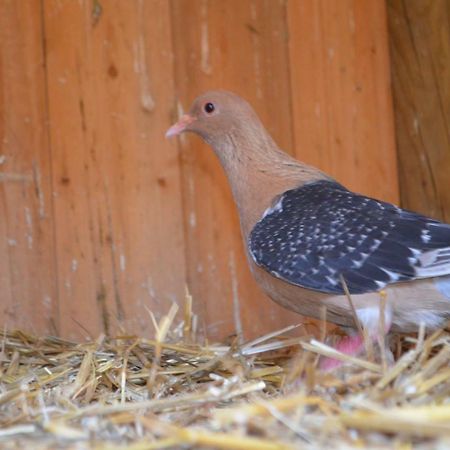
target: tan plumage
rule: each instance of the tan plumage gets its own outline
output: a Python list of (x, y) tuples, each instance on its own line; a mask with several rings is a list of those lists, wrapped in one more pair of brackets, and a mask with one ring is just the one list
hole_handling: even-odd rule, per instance
[[(317, 169), (301, 163), (279, 149), (247, 102), (236, 95), (225, 91), (213, 91), (198, 97), (187, 114), (166, 133), (169, 137), (187, 131), (196, 133), (212, 146), (226, 173), (238, 208), (244, 243), (252, 273), (262, 290), (279, 304), (303, 315), (319, 318), (324, 305), (330, 321), (343, 326), (354, 327), (355, 323), (348, 300), (345, 295), (304, 288), (279, 275), (276, 270), (270, 270), (256, 259), (250, 248), (251, 233), (257, 223), (261, 221), (264, 215), (273, 213), (270, 207), (276, 205), (279, 198), (290, 190), (322, 181), (334, 184), (332, 178)], [(415, 264), (425, 264), (423, 255), (433, 259), (423, 271), (432, 277), (428, 278), (413, 277), (403, 282), (394, 282), (398, 275), (383, 268), (393, 279), (383, 288), (387, 295), (386, 322), (388, 328), (407, 332), (415, 330), (422, 321), (429, 330), (441, 326), (450, 315), (450, 240), (437, 249), (438, 255), (423, 251), (420, 255), (414, 248)], [(375, 289), (351, 296), (360, 321), (368, 328), (370, 333), (375, 334), (379, 323), (380, 292)], [(394, 214), (401, 209), (380, 202), (381, 208), (392, 208)], [(423, 236), (423, 246), (427, 245), (428, 236)], [(359, 196), (358, 201), (366, 202), (365, 197)], [(377, 247), (379, 240), (374, 240), (375, 244), (371, 249)], [(360, 253), (364, 258), (368, 257), (366, 253)], [(439, 272), (440, 278), (432, 276)], [(438, 272), (434, 266), (439, 263)], [(446, 224), (442, 229), (447, 233)], [(334, 284), (329, 287), (338, 289)]]

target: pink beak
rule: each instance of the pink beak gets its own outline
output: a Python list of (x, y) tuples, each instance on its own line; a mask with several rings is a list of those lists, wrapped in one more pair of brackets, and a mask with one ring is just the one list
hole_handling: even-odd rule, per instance
[(186, 114), (181, 117), (179, 121), (168, 129), (165, 135), (167, 139), (168, 138), (179, 135), (181, 133), (186, 130), (186, 127), (195, 121), (195, 118), (187, 114)]

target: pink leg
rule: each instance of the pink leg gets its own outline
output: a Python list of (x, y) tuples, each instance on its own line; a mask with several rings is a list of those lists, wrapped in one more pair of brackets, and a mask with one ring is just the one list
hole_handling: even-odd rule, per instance
[[(358, 316), (367, 330), (369, 337), (372, 342), (377, 342), (379, 339), (379, 329), (380, 325), (379, 320), (381, 310), (384, 312), (384, 335), (388, 333), (391, 326), (392, 317), (392, 312), (386, 303), (386, 293), (382, 290), (380, 293), (382, 303), (379, 311), (375, 310), (369, 311), (369, 315), (367, 317), (367, 311), (363, 316), (364, 308), (360, 312), (361, 316)], [(365, 349), (364, 340), (359, 333), (352, 336), (345, 337), (339, 342), (335, 348), (342, 353), (353, 356), (361, 353)], [(331, 358), (322, 358), (320, 364), (320, 369), (327, 371), (340, 367), (343, 363), (337, 359)], [(380, 341), (379, 344), (385, 346)]]
[[(335, 347), (336, 350), (347, 355), (356, 355), (360, 353), (364, 348), (364, 341), (360, 334), (355, 335), (342, 338), (339, 342)], [(320, 368), (325, 371), (329, 371), (339, 367), (343, 364), (342, 361), (332, 358), (327, 357), (320, 360)]]

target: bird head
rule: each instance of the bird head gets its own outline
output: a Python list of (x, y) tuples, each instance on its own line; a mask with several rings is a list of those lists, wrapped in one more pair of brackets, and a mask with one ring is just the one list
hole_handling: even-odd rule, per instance
[(232, 131), (242, 127), (246, 122), (248, 125), (249, 118), (256, 118), (256, 115), (250, 105), (244, 100), (232, 92), (223, 91), (210, 91), (203, 94), (195, 99), (188, 113), (183, 115), (176, 124), (169, 128), (165, 137), (172, 137), (188, 131), (200, 135), (203, 139), (212, 144), (216, 143)]

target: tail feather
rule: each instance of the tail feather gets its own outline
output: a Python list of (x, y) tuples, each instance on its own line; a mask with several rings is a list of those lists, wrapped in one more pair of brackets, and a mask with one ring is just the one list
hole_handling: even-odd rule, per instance
[(450, 247), (448, 247), (425, 252), (419, 256), (418, 260), (418, 264), (415, 268), (416, 276), (421, 278), (424, 277), (443, 276), (444, 275), (450, 274)]

